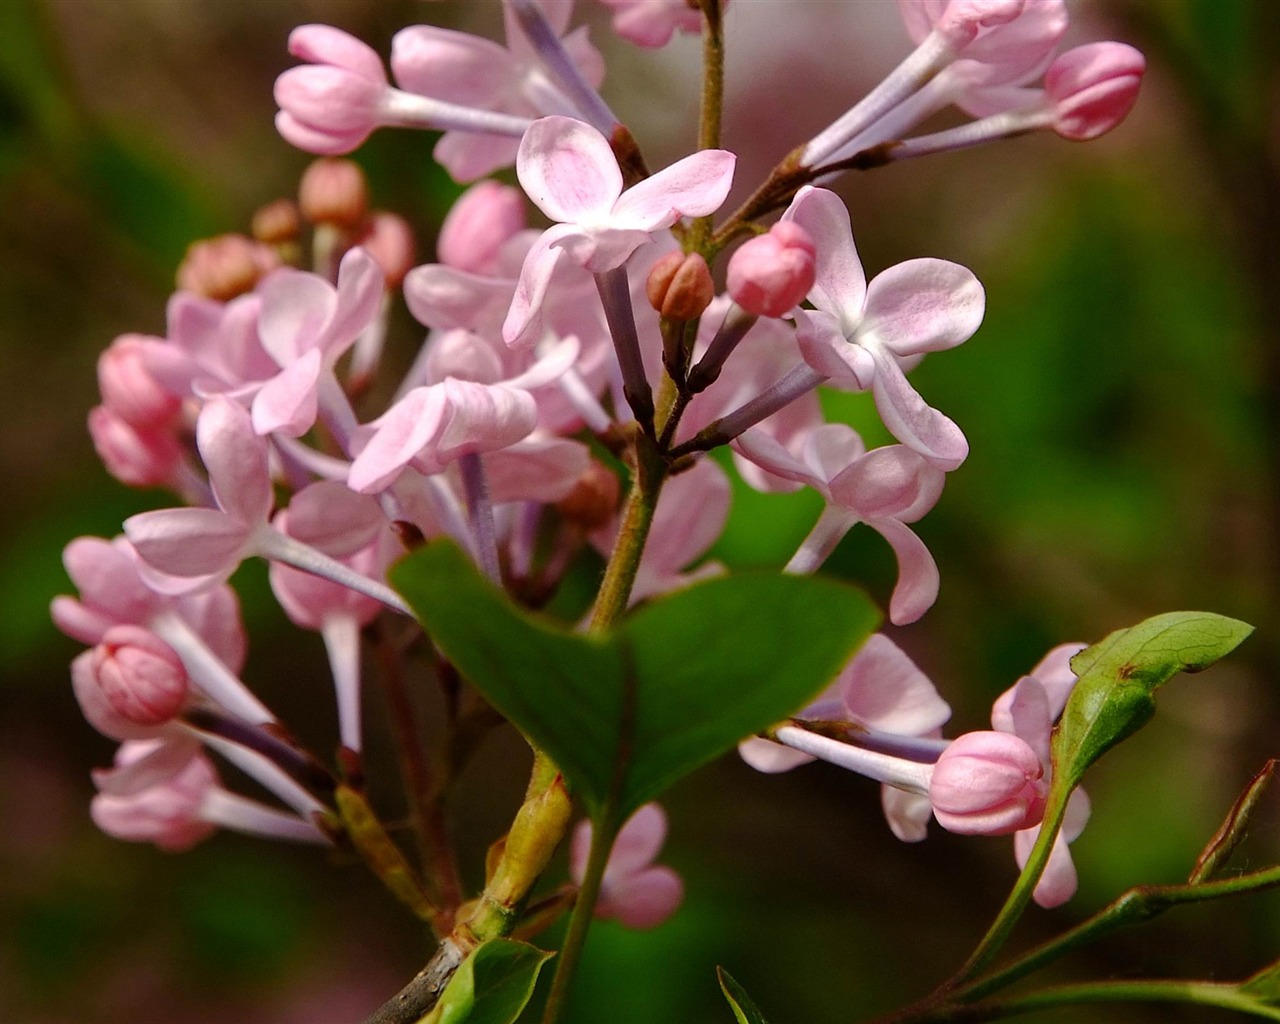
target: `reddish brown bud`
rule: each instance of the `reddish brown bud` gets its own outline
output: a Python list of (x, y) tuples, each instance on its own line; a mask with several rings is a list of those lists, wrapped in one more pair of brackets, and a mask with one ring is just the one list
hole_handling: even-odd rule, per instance
[(593, 460), (576, 482), (568, 495), (554, 506), (565, 520), (588, 532), (604, 527), (611, 522), (619, 506), (621, 487), (617, 475), (601, 463)]
[(646, 283), (646, 293), (651, 306), (663, 316), (673, 320), (686, 321), (698, 318), (714, 298), (715, 290), (709, 269), (702, 256), (695, 253), (687, 254), (676, 252), (663, 257), (654, 264)]
[(368, 213), (368, 188), (362, 168), (349, 159), (323, 158), (312, 163), (303, 174), (299, 188), (299, 205), (304, 216), (312, 223), (329, 225), (352, 231), (363, 222)]
[(254, 238), (266, 244), (280, 245), (296, 241), (300, 231), (300, 215), (296, 204), (291, 199), (281, 198), (265, 205), (254, 213), (251, 224), (251, 231)]
[(253, 290), (261, 278), (281, 264), (280, 257), (271, 247), (240, 234), (229, 234), (197, 242), (190, 246), (177, 273), (177, 284), (179, 288), (219, 301), (227, 301)]

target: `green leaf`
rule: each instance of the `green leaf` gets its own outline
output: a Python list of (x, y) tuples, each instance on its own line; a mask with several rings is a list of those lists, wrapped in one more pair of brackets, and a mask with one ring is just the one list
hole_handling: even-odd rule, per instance
[(555, 761), (597, 821), (608, 812), (616, 823), (683, 776), (799, 709), (825, 686), (876, 626), (880, 616), (867, 597), (846, 585), (819, 578), (767, 574), (723, 577), (695, 585), (641, 609), (606, 635), (585, 635), (518, 608), (476, 570), (457, 546), (439, 541), (399, 562), (390, 578), (419, 616), (438, 646), (485, 697)]
[(721, 988), (735, 1015), (738, 1024), (767, 1024), (763, 1014), (740, 984), (723, 967), (717, 967), (717, 974)]
[(1078, 678), (1053, 739), (1055, 777), (1075, 786), (1088, 767), (1110, 748), (1142, 727), (1154, 713), (1154, 691), (1176, 673), (1201, 671), (1235, 649), (1254, 629), (1248, 624), (1208, 612), (1173, 612), (1151, 618), (1135, 626), (1115, 632), (1073, 657), (1071, 664)]
[(1239, 987), (1239, 991), (1270, 1007), (1280, 1007), (1280, 960), (1259, 971), (1244, 981)]
[(437, 1005), (419, 1024), (513, 1024), (529, 1000), (542, 965), (554, 954), (515, 940), (499, 938), (483, 943), (463, 962), (449, 982)]

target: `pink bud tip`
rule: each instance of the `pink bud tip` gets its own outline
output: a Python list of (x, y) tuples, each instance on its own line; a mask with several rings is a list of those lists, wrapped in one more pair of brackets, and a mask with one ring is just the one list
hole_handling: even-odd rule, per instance
[(1145, 58), (1141, 52), (1126, 44), (1115, 42), (1098, 42), (1078, 47), (1061, 54), (1045, 73), (1045, 92), (1054, 105), (1054, 130), (1063, 137), (1075, 141), (1087, 141), (1106, 133), (1122, 121), (1134, 105), (1145, 69)]
[(807, 231), (794, 221), (779, 221), (765, 234), (748, 241), (736, 251), (730, 261), (727, 274), (727, 290), (738, 305), (756, 316), (781, 317), (796, 306), (813, 287), (816, 267), (815, 245)]
[(93, 650), (90, 663), (92, 671), (111, 709), (123, 718), (137, 725), (158, 725), (172, 719), (181, 711), (189, 696), (188, 677), (181, 661), (171, 648), (148, 630), (133, 625), (120, 625), (108, 630), (100, 644)]
[(180, 398), (163, 387), (147, 368), (144, 353), (146, 339), (138, 335), (121, 335), (99, 357), (97, 368), (98, 383), (104, 404), (123, 420), (139, 429), (163, 427), (174, 421), (181, 405)]
[(1043, 766), (1037, 754), (1024, 740), (1006, 733), (984, 731), (964, 734), (955, 740), (940, 757), (933, 770), (928, 794), (936, 818), (945, 829), (962, 834), (1001, 835), (1032, 827), (1039, 822), (1043, 814), (1047, 785), (1042, 781)]
[(521, 191), (511, 186), (487, 180), (476, 183), (459, 197), (442, 224), (437, 244), (437, 253), (441, 263), (467, 272), (488, 275), (494, 272), (503, 245), (527, 226)]
[(338, 154), (353, 151), (378, 124), (383, 100), (390, 88), (379, 56), (365, 44), (344, 32), (328, 26), (307, 25), (294, 30), (289, 39), (289, 51), (312, 65), (289, 69), (277, 78), (273, 94), (281, 110), (276, 119), (277, 128), (287, 141), (311, 153)]
[(177, 439), (165, 429), (133, 427), (108, 406), (100, 405), (91, 410), (88, 417), (88, 429), (96, 451), (110, 474), (126, 485), (136, 487), (166, 487), (173, 479), (183, 457), (183, 450)]

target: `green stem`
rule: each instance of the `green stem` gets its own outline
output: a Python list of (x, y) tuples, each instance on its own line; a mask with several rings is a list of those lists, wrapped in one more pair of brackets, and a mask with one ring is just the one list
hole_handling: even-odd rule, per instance
[(969, 1001), (981, 998), (1022, 978), (1059, 958), (1120, 928), (1147, 922), (1173, 907), (1280, 887), (1280, 866), (1232, 878), (1207, 883), (1161, 886), (1137, 886), (1127, 891), (1092, 917), (1054, 939), (1034, 949), (999, 971), (984, 976), (949, 993), (949, 998)]
[(1035, 887), (1044, 871), (1057, 836), (1061, 828), (1072, 786), (1068, 784), (1054, 785), (1051, 791), (1036, 843), (1008, 898), (982, 940), (956, 975), (944, 986), (944, 990), (954, 988), (971, 978), (987, 965), (1005, 942), (1033, 897)]
[(957, 1022), (1001, 1019), (1064, 1006), (1112, 1002), (1163, 1002), (1210, 1006), (1280, 1021), (1280, 1009), (1267, 1006), (1240, 992), (1238, 985), (1197, 981), (1167, 980), (1151, 980), (1134, 982), (1094, 982), (1055, 986), (1011, 999), (940, 1010), (914, 1019), (921, 1024), (928, 1022)]
[[(724, 81), (724, 47), (721, 0), (699, 0), (703, 16), (703, 56), (701, 102), (698, 144), (700, 150), (719, 148), (720, 143)], [(686, 251), (702, 251), (712, 234), (712, 217), (708, 215), (695, 221), (686, 246)]]
[(584, 946), (612, 846), (616, 837), (617, 827), (606, 828), (593, 828), (592, 841), (585, 872), (569, 923), (567, 933), (558, 955), (556, 971), (541, 1024), (556, 1024), (564, 1010), (569, 988)]
[(587, 626), (591, 632), (603, 632), (626, 610), (652, 522), (659, 494), (667, 473), (667, 465), (659, 453), (652, 438), (639, 431), (635, 437), (633, 481), (623, 512), (617, 539)]

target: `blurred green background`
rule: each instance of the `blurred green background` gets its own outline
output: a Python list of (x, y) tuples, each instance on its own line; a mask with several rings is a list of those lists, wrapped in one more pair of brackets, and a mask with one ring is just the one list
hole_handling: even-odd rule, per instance
[[(1238, 789), (1277, 747), (1280, 323), (1274, 300), (1280, 289), (1280, 6), (1259, 0), (1122, 0), (1075, 7), (1071, 39), (1124, 38), (1146, 51), (1150, 67), (1137, 111), (1117, 132), (1085, 147), (1042, 136), (879, 171), (844, 183), (859, 247), (871, 273), (910, 256), (942, 256), (972, 266), (988, 290), (988, 319), (974, 340), (921, 366), (917, 388), (964, 427), (974, 452), (920, 530), (941, 566), (943, 594), (925, 622), (893, 633), (953, 702), (955, 728), (981, 727), (991, 700), (1058, 641), (1088, 640), (1162, 610), (1203, 607), (1257, 623), (1258, 634), (1227, 664), (1162, 691), (1158, 719), (1095, 770), (1093, 823), (1075, 848), (1082, 890), (1062, 911), (1033, 913), (1023, 936), (1048, 935), (1135, 883), (1179, 881)], [(109, 761), (112, 746), (83, 724), (69, 692), (66, 667), (77, 648), (48, 624), (48, 599), (67, 589), (59, 551), (76, 534), (114, 535), (123, 516), (168, 500), (124, 490), (99, 467), (84, 429), (98, 352), (119, 332), (160, 333), (175, 268), (190, 240), (245, 227), (254, 208), (293, 189), (308, 160), (274, 135), (271, 82), (287, 66), (286, 33), (308, 20), (340, 25), (385, 53), (394, 30), (417, 21), (494, 29), (498, 4), (334, 0), (5, 0), (0, 6), (0, 467), (6, 495), (0, 537), (0, 1018), (10, 1024), (147, 1024), (151, 1021), (352, 1024), (408, 979), (429, 953), (425, 936), (356, 869), (328, 864), (323, 856), (222, 835), (178, 857), (104, 838), (88, 822), (89, 768)], [(712, 968), (727, 965), (777, 1023), (845, 1024), (923, 994), (970, 950), (1014, 875), (1008, 842), (935, 834), (923, 846), (898, 845), (882, 824), (875, 787), (821, 766), (765, 778), (726, 758), (671, 794), (668, 860), (686, 874), (688, 903), (671, 923), (643, 935), (605, 924), (594, 931), (574, 1005), (576, 1023), (729, 1022)], [(892, 4), (735, 0), (730, 16), (728, 147), (743, 151), (743, 183), (845, 108), (906, 50)], [(1280, 902), (1274, 897), (1182, 912), (1075, 958), (1057, 977), (1202, 974), (1226, 979), (1253, 971), (1280, 952)], [(251, 641), (248, 681), (320, 750), (332, 743), (331, 700), (318, 641), (291, 629), (272, 605), (260, 566), (240, 573)], [(655, 56), (613, 40), (599, 11), (580, 4), (611, 64), (605, 92), (657, 164), (689, 147), (691, 40)], [(456, 188), (431, 167), (429, 137), (382, 131), (358, 154), (379, 205), (411, 218), (425, 253)], [(517, 804), (526, 763), (518, 740), (497, 734), (458, 794), (458, 836), (472, 871)], [(811, 524), (813, 501), (742, 494), (717, 555), (735, 565), (781, 561)], [(862, 529), (845, 542), (832, 564), (886, 597), (894, 565), (880, 538)], [(1210, 1021), (1212, 1012), (1108, 1007), (1042, 1018), (1063, 1021)], [(1270, 796), (1241, 859), (1261, 867), (1280, 853), (1280, 798)], [(841, 397), (831, 411), (870, 425), (867, 402)], [(401, 311), (398, 359), (407, 359), (418, 337)]]

